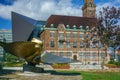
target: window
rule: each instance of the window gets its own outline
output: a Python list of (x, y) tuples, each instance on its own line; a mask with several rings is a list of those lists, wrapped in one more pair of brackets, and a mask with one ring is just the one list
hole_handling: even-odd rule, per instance
[(50, 43), (50, 47), (54, 47), (55, 43), (54, 45), (54, 41), (51, 41)]
[(100, 42), (100, 48), (103, 48), (104, 46), (105, 45)]
[(79, 56), (81, 57), (79, 58), (83, 58), (83, 52), (80, 52)]
[(83, 38), (83, 34), (80, 34), (80, 38)]
[(73, 25), (73, 29), (76, 29), (76, 25)]
[(66, 42), (66, 47), (69, 48), (70, 48), (70, 42)]
[(75, 33), (73, 33), (73, 38), (77, 38), (77, 34)]
[(93, 35), (93, 39), (96, 39), (97, 37), (94, 33)]
[(55, 37), (55, 33), (54, 32), (50, 32), (50, 37)]
[(66, 38), (70, 38), (70, 33), (66, 33)]
[(101, 58), (104, 59), (105, 57), (105, 53), (101, 53)]
[(77, 48), (77, 42), (73, 42), (73, 48)]
[(59, 48), (63, 48), (64, 46), (63, 42), (61, 40), (59, 43)]
[(63, 54), (63, 52), (59, 52), (59, 56), (61, 57), (65, 56)]
[(86, 43), (86, 48), (90, 48), (90, 43)]
[(83, 28), (83, 26), (78, 27), (80, 28), (81, 31)]
[(59, 33), (59, 40), (64, 41), (65, 40), (64, 33)]
[(70, 58), (71, 53), (69, 52), (66, 53), (66, 58)]
[(83, 42), (80, 42), (80, 48), (83, 48)]
[(89, 26), (86, 26), (86, 30), (89, 30)]
[(64, 34), (63, 33), (59, 33), (59, 37), (62, 38), (64, 37)]
[(86, 34), (86, 39), (89, 39), (89, 34)]
[(55, 53), (54, 52), (50, 52), (50, 54), (54, 55)]
[(90, 58), (90, 52), (87, 52), (86, 54), (86, 58)]
[(93, 48), (96, 48), (96, 43), (93, 43)]
[(66, 25), (66, 28), (69, 29), (71, 27), (68, 25)]
[(93, 58), (96, 58), (97, 57), (97, 53), (95, 51), (93, 54)]

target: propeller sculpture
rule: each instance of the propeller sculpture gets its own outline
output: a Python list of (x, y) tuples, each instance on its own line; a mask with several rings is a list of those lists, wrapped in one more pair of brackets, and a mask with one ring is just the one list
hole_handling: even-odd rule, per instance
[(29, 41), (19, 41), (10, 43), (0, 42), (0, 46), (2, 46), (6, 52), (21, 58), (25, 59), (28, 63), (35, 64), (39, 64), (40, 62), (40, 57), (42, 49), (42, 45), (43, 45), (42, 41), (41, 41), (37, 39), (33, 38), (31, 42)]
[(57, 63), (68, 63), (69, 61), (69, 60), (62, 57), (57, 56), (55, 55), (51, 55), (48, 53), (43, 53), (43, 42), (41, 40), (34, 38), (30, 41), (18, 41), (10, 43), (0, 42), (0, 46), (2, 46), (6, 52), (16, 56), (20, 58), (22, 58), (26, 60), (28, 64), (26, 65), (36, 66), (34, 65), (41, 63), (39, 62), (46, 63), (50, 63), (48, 64)]

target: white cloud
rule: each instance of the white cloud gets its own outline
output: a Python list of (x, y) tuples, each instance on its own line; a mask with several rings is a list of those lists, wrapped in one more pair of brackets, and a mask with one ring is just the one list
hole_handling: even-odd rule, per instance
[(30, 17), (34, 19), (42, 20), (46, 20), (51, 14), (55, 14), (68, 15), (72, 15), (81, 16), (81, 12), (80, 8), (78, 9), (74, 8), (72, 4), (71, 0), (57, 0), (59, 1), (53, 0), (18, 0), (14, 2), (13, 5), (8, 5), (10, 6), (4, 5), (0, 5), (0, 17), (8, 19), (11, 19), (11, 11), (13, 11), (24, 15)]
[[(52, 14), (68, 15), (77, 16), (82, 16), (82, 12), (81, 10), (82, 4), (79, 8), (77, 7), (78, 5), (75, 6), (72, 2), (72, 0), (17, 0), (12, 4), (14, 5), (4, 5), (0, 4), (0, 17), (7, 19), (11, 19), (11, 11), (13, 11), (26, 16), (30, 17), (34, 19), (41, 20), (45, 20)], [(114, 5), (115, 3), (120, 2), (120, 0), (116, 0), (115, 2), (114, 0), (114, 4), (110, 2), (106, 3), (101, 3), (97, 4), (97, 9), (96, 7), (97, 11), (101, 8), (101, 7)]]

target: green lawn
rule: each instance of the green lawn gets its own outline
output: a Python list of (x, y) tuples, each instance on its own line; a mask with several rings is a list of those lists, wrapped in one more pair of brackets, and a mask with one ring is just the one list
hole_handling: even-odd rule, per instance
[(22, 67), (25, 62), (6, 62), (2, 65), (5, 67)]
[(62, 71), (64, 70), (58, 72), (69, 73), (73, 73), (71, 72), (76, 73), (80, 73), (80, 74), (83, 78), (83, 80), (120, 80), (120, 72), (85, 72), (81, 71), (83, 72), (77, 71), (64, 71), (66, 70)]
[(120, 80), (120, 73), (118, 72), (81, 72), (82, 77), (83, 75), (83, 80)]

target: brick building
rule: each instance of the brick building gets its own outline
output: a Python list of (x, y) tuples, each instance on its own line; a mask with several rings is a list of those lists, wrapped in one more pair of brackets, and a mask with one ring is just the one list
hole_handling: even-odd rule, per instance
[(42, 28), (43, 30), (40, 34), (40, 38), (42, 39), (44, 44), (43, 48), (47, 53), (54, 54), (60, 56), (69, 58), (73, 61), (78, 61), (84, 64), (91, 64), (95, 63), (100, 64), (105, 60), (105, 62), (108, 62), (109, 60), (109, 56), (107, 53), (106, 55), (103, 47), (99, 40), (99, 38), (97, 34), (97, 32), (92, 32), (92, 30), (95, 26), (96, 28), (97, 20), (95, 17), (95, 11), (96, 5), (94, 4), (94, 0), (84, 0), (84, 6), (82, 7), (83, 13), (83, 17), (70, 16), (58, 15), (51, 15), (46, 22), (46, 25)]

